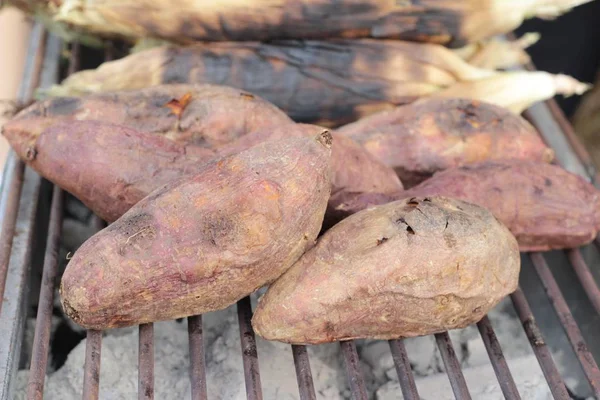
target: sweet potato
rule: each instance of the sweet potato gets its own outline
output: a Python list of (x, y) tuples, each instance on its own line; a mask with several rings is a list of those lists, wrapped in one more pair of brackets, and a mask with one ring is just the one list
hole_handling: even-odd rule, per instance
[[(165, 85), (145, 89), (93, 95), (82, 98), (69, 97), (48, 99), (34, 104), (21, 112), (3, 126), (3, 130), (9, 141), (14, 136), (24, 143), (26, 150), (44, 129), (58, 122), (78, 120), (98, 120), (121, 125), (144, 132), (154, 133), (185, 144), (194, 144), (207, 147), (212, 147), (229, 142), (249, 132), (292, 122), (283, 112), (271, 104), (249, 93), (224, 86), (210, 85)], [(22, 157), (26, 154), (18, 148), (14, 148)], [(30, 140), (24, 140), (25, 136), (30, 136)]]
[[(42, 176), (69, 192), (79, 199), (100, 217), (109, 222), (113, 222), (139, 201), (156, 189), (165, 184), (196, 172), (202, 164), (215, 157), (215, 153), (211, 150), (195, 146), (185, 146), (160, 136), (143, 133), (117, 125), (94, 121), (73, 121), (59, 123), (43, 131), (31, 147), (14, 146), (27, 154), (25, 161)], [(11, 137), (13, 146), (19, 137)]]
[(86, 328), (104, 329), (177, 318), (222, 309), (277, 278), (297, 260), (313, 243), (320, 229), (330, 191), (329, 174), (331, 135), (326, 131), (315, 138), (294, 138), (263, 143), (246, 151), (210, 162), (200, 169), (197, 175), (159, 188), (134, 206), (118, 220), (83, 244), (72, 258), (62, 278), (60, 289), (62, 303), (66, 313), (77, 323)]
[(517, 239), (521, 251), (542, 251), (582, 246), (593, 240), (600, 229), (600, 193), (595, 187), (578, 176), (570, 173), (559, 167), (549, 164), (526, 161), (510, 160), (479, 163), (447, 170), (436, 174), (431, 178), (414, 188), (389, 195), (370, 193), (354, 193), (340, 192), (330, 200), (330, 206), (336, 210), (338, 219), (374, 205), (416, 196), (446, 196), (461, 199), (487, 208), (502, 222), (507, 226)]
[(336, 132), (350, 137), (360, 143), (379, 160), (396, 170), (405, 187), (411, 187), (423, 181), (438, 171), (479, 161), (503, 159), (522, 159), (549, 162), (553, 159), (554, 152), (545, 145), (534, 128), (521, 117), (502, 108), (491, 104), (463, 99), (425, 99), (419, 102), (375, 114), (339, 128)]
[(314, 248), (310, 250), (269, 288), (257, 307), (252, 322), (255, 331), (265, 339), (294, 343), (319, 343), (360, 338), (390, 339), (430, 334), (463, 327), (478, 321), (504, 297), (517, 289), (520, 266), (520, 259), (516, 240), (505, 227), (483, 208), (462, 201), (440, 197), (415, 197), (364, 210), (342, 221), (323, 235)]

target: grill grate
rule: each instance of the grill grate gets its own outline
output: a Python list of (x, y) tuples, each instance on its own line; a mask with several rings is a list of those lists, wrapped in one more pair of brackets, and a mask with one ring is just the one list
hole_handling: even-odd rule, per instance
[[(0, 296), (0, 375), (0, 400), (11, 399), (11, 384), (15, 376), (24, 322), (23, 300), (25, 296), (35, 210), (37, 206), (37, 189), (40, 179), (27, 171), (12, 153), (5, 171), (5, 184), (0, 205), (3, 218), (0, 242), (0, 295), (7, 288), (6, 299)], [(28, 398), (42, 400), (50, 337), (51, 317), (57, 267), (58, 243), (61, 233), (64, 193), (56, 186), (53, 191), (39, 303), (28, 386)], [(595, 170), (585, 150), (577, 140), (570, 126), (554, 102), (550, 101), (531, 108), (524, 114), (538, 129), (545, 140), (556, 150), (559, 161), (565, 168), (591, 179)], [(534, 253), (529, 256), (595, 395), (600, 398), (600, 371), (565, 300), (555, 279), (541, 253)], [(36, 24), (30, 41), (28, 59), (20, 97), (21, 102), (29, 100), (38, 83), (45, 85), (57, 77), (59, 55), (56, 49), (59, 40), (45, 33), (40, 25)], [(510, 297), (552, 393), (555, 399), (570, 399), (568, 391), (546, 344), (521, 287)], [(258, 400), (263, 398), (255, 336), (250, 323), (252, 312), (250, 297), (238, 301), (237, 307), (247, 399)], [(202, 316), (188, 317), (191, 393), (193, 399), (207, 399), (207, 386), (202, 324)], [(508, 399), (521, 399), (490, 320), (486, 316), (477, 326), (504, 396)], [(154, 398), (154, 341), (152, 323), (139, 326), (138, 399)], [(89, 330), (87, 335), (84, 372), (83, 399), (99, 399), (100, 363), (102, 332)], [(469, 391), (449, 335), (445, 332), (434, 335), (454, 394), (457, 399), (471, 399)], [(404, 399), (417, 400), (419, 395), (403, 340), (390, 340), (390, 348)], [(340, 343), (353, 400), (368, 399), (355, 342), (345, 341)], [(306, 346), (291, 346), (301, 400), (317, 399)], [(600, 314), (600, 291), (579, 249), (570, 249), (566, 255), (595, 310)], [(68, 72), (72, 73), (79, 68), (79, 45), (73, 45)], [(108, 47), (104, 58), (113, 59), (113, 49)], [(98, 230), (105, 225), (97, 218), (94, 223)], [(600, 239), (595, 243), (600, 250)]]

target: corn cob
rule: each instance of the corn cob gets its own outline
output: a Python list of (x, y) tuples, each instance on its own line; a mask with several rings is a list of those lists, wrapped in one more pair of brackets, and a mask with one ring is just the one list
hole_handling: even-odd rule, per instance
[(539, 40), (540, 36), (538, 33), (528, 33), (516, 40), (510, 41), (494, 38), (482, 42), (472, 43), (464, 47), (457, 49), (453, 51), (470, 64), (479, 68), (496, 69), (503, 69), (528, 64), (531, 60), (525, 49), (534, 44)]
[(320, 0), (219, 0), (212, 2), (197, 0), (180, 0), (175, 6), (170, 0), (63, 0), (57, 10), (55, 19), (102, 35), (118, 35), (131, 38), (148, 37), (159, 37), (182, 43), (193, 41), (251, 41), (281, 39), (355, 38), (398, 38), (408, 40), (432, 42), (457, 47), (493, 36), (511, 31), (529, 17), (552, 18), (590, 0), (357, 0), (326, 1)]
[(473, 80), (493, 76), (496, 72), (471, 66), (450, 50), (440, 45), (365, 39), (360, 40), (304, 41), (288, 41), (271, 44), (251, 42), (229, 42), (201, 44), (186, 47), (162, 46), (132, 54), (120, 60), (105, 63), (95, 70), (79, 72), (66, 79), (62, 85), (53, 88), (47, 93), (61, 96), (142, 88), (165, 83), (184, 83), (213, 82), (239, 88), (261, 96), (284, 110), (295, 120), (329, 126), (352, 121), (358, 116), (409, 102), (464, 80)]
[(536, 102), (546, 100), (557, 95), (570, 96), (575, 94), (580, 95), (592, 87), (591, 85), (580, 82), (573, 78), (562, 74), (555, 75), (540, 71), (512, 71), (500, 73), (490, 78), (467, 82), (459, 82), (443, 90), (434, 93), (429, 97), (438, 98), (467, 98), (484, 101), (504, 107), (516, 113), (520, 113)]

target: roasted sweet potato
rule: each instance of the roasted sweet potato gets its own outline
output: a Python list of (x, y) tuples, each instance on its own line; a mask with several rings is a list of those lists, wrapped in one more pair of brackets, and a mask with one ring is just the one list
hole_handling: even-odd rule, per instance
[[(185, 144), (194, 144), (207, 147), (212, 147), (227, 143), (247, 133), (291, 122), (283, 112), (271, 104), (249, 93), (224, 86), (210, 85), (166, 85), (144, 89), (93, 95), (82, 98), (69, 97), (48, 99), (34, 104), (20, 113), (4, 125), (3, 130), (9, 141), (14, 137), (19, 137), (27, 149), (44, 129), (58, 122), (78, 120), (98, 120), (121, 125), (144, 132), (154, 133)], [(25, 155), (21, 149), (14, 148), (21, 156)], [(30, 136), (30, 140), (24, 140), (25, 136)]]
[(447, 170), (436, 174), (431, 178), (414, 188), (390, 195), (370, 193), (355, 193), (339, 192), (330, 201), (330, 206), (336, 210), (338, 219), (374, 205), (417, 196), (448, 196), (471, 202), (489, 209), (500, 221), (504, 223), (517, 238), (521, 251), (542, 251), (582, 246), (593, 240), (600, 229), (600, 193), (595, 187), (578, 176), (570, 173), (559, 167), (549, 164), (526, 161), (510, 160), (479, 163)]
[(499, 223), (490, 212), (478, 206), (458, 200), (439, 197), (418, 197), (403, 200), (361, 211), (339, 223), (320, 238), (318, 243), (269, 288), (257, 307), (252, 322), (255, 331), (265, 339), (294, 343), (318, 343), (360, 338), (390, 339), (430, 334), (466, 326), (479, 320), (504, 297), (517, 289), (520, 261), (517, 243), (506, 227)]
[(100, 217), (109, 222), (113, 222), (139, 201), (156, 189), (172, 181), (194, 173), (206, 162), (216, 156), (211, 150), (195, 146), (185, 146), (160, 136), (140, 132), (120, 126), (96, 121), (72, 121), (57, 124), (43, 131), (34, 143), (27, 148), (16, 143), (19, 137), (10, 137), (12, 145), (21, 153), (26, 152), (25, 162), (47, 179), (69, 192), (79, 199)]
[(380, 112), (339, 128), (336, 133), (351, 137), (360, 143), (379, 160), (396, 170), (405, 187), (411, 187), (423, 181), (438, 171), (480, 161), (502, 159), (522, 159), (549, 162), (553, 159), (554, 152), (545, 145), (534, 128), (521, 117), (503, 108), (486, 103), (464, 99), (425, 99), (420, 102), (402, 106), (390, 111)]
[(331, 134), (325, 132), (314, 138), (294, 138), (263, 143), (246, 151), (210, 162), (200, 169), (197, 175), (159, 188), (134, 206), (118, 220), (83, 244), (71, 259), (63, 276), (60, 289), (62, 303), (66, 313), (77, 323), (86, 328), (103, 329), (177, 318), (224, 308), (278, 277), (312, 246), (320, 229), (330, 191), (330, 156)]

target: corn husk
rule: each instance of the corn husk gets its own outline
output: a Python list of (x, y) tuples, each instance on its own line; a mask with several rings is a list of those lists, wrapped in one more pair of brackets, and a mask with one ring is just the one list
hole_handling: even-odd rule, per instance
[(433, 93), (429, 97), (462, 98), (467, 98), (484, 101), (504, 107), (519, 114), (536, 102), (546, 100), (557, 95), (562, 95), (566, 97), (573, 95), (580, 95), (590, 89), (591, 85), (580, 82), (569, 76), (560, 74), (556, 75), (541, 71), (512, 71), (499, 73), (495, 76), (475, 81), (465, 82), (459, 82), (446, 89)]
[(210, 2), (202, 0), (181, 0), (175, 3), (167, 0), (64, 0), (56, 12), (55, 19), (101, 35), (118, 35), (131, 38), (158, 37), (181, 43), (193, 41), (257, 41), (281, 39), (364, 38), (392, 38), (437, 43), (457, 47), (511, 31), (520, 25), (525, 19), (535, 17), (552, 18), (590, 0), (423, 0), (417, 2), (406, 0), (344, 0), (338, 1), (306, 0), (218, 0)]
[(600, 72), (599, 70), (593, 89), (584, 96), (577, 108), (572, 119), (574, 130), (585, 146), (597, 167), (600, 168)]
[(464, 47), (452, 50), (458, 55), (470, 64), (479, 68), (494, 69), (506, 69), (527, 64), (531, 60), (525, 49), (536, 43), (540, 38), (540, 33), (527, 33), (516, 40), (510, 41), (500, 38), (494, 38), (484, 41), (470, 44)]
[(362, 39), (358, 40), (304, 41), (288, 41), (271, 44), (251, 42), (225, 42), (195, 45), (186, 47), (165, 46), (138, 52), (116, 61), (105, 63), (95, 70), (79, 72), (66, 79), (60, 86), (52, 88), (48, 93), (52, 95), (81, 95), (89, 93), (136, 89), (166, 83), (217, 83), (235, 87), (261, 96), (284, 110), (295, 120), (333, 126), (354, 120), (360, 116), (413, 101), (419, 97), (426, 96), (461, 81), (474, 80), (492, 76), (496, 72), (471, 66), (450, 50), (440, 45), (395, 41)]

